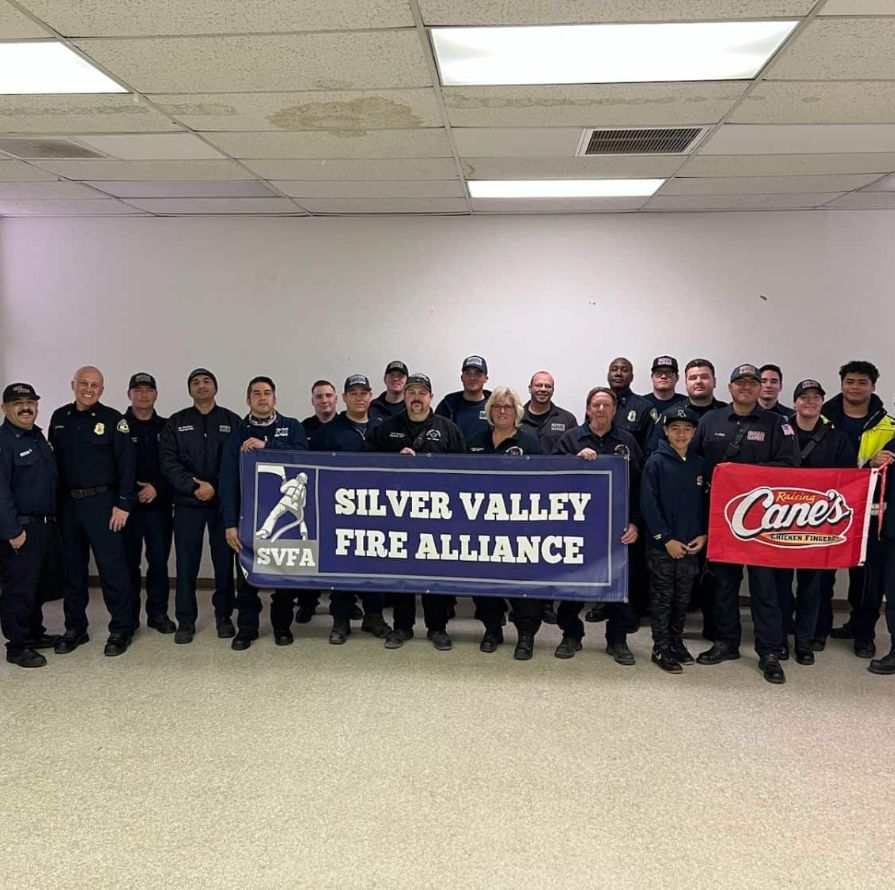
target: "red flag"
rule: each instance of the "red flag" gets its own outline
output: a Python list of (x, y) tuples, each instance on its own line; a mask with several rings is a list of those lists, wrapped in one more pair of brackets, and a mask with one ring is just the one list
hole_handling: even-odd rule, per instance
[(712, 480), (708, 548), (708, 559), (720, 562), (769, 567), (834, 569), (856, 566), (864, 561), (874, 485), (878, 471), (866, 469), (799, 469), (725, 463), (715, 469)]

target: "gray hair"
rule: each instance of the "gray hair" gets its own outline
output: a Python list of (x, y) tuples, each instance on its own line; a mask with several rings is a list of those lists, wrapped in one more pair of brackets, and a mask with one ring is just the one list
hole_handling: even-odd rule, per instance
[(492, 407), (495, 401), (501, 399), (508, 399), (512, 401), (515, 407), (515, 428), (520, 426), (524, 413), (523, 403), (519, 395), (511, 388), (504, 386), (497, 386), (492, 392), (485, 405), (485, 414), (487, 421), (492, 428), (494, 426), (492, 418)]

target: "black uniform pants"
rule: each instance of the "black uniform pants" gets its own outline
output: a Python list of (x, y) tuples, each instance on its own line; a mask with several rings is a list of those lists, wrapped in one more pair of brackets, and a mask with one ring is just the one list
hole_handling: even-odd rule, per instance
[[(236, 591), (237, 625), (240, 632), (255, 636), (259, 633), (262, 605), (258, 588), (248, 583), (243, 571), (237, 571)], [(290, 630), (294, 617), (295, 591), (290, 589), (276, 589), (272, 591), (270, 611), (271, 624), (275, 634)]]
[[(335, 621), (349, 621), (357, 596), (354, 592), (342, 591), (333, 591), (330, 595), (330, 612)], [(384, 604), (384, 594), (371, 592), (360, 595), (365, 615), (382, 615)]]
[(474, 596), (473, 600), (475, 607), (475, 617), (483, 623), (485, 630), (497, 633), (501, 630), (503, 617), (507, 608), (505, 600), (501, 597), (493, 596)]
[(204, 533), (207, 526), (209, 543), (214, 572), (214, 590), (212, 601), (216, 618), (230, 617), (234, 607), (234, 554), (227, 542), (222, 518), (216, 506), (188, 506), (176, 505), (173, 519), (176, 565), (175, 609), (177, 621), (195, 625), (198, 614), (196, 587), (201, 560)]
[[(763, 567), (749, 566), (751, 607), (754, 628), (755, 648), (759, 655), (782, 654), (784, 642), (781, 615), (774, 569)], [(716, 641), (736, 648), (740, 645), (742, 633), (740, 617), (739, 592), (745, 566), (716, 562), (711, 565), (715, 579), (715, 606), (714, 613)]]
[(56, 598), (62, 583), (61, 564), (61, 549), (58, 526), (54, 523), (32, 523), (25, 527), (26, 541), (17, 552), (6, 542), (0, 542), (0, 628), (7, 640), (6, 647), (11, 654), (20, 654), (30, 643), (45, 634), (42, 613), (43, 603)]
[(65, 628), (78, 633), (87, 630), (88, 622), (86, 611), (89, 600), (88, 575), (89, 558), (91, 549), (96, 562), (105, 605), (110, 615), (109, 629), (111, 633), (132, 633), (134, 628), (131, 604), (130, 584), (122, 533), (110, 531), (109, 525), (116, 496), (113, 492), (100, 492), (78, 500), (65, 493), (60, 500), (60, 526), (63, 548)]
[[(835, 578), (835, 570), (809, 569), (799, 569), (795, 571), (796, 583), (795, 606), (795, 624), (794, 633), (797, 643), (808, 644), (815, 636), (819, 618), (821, 603), (828, 588), (831, 592)], [(785, 641), (789, 632), (791, 612), (784, 612), (781, 607), (782, 631)], [(786, 604), (784, 599), (782, 606)]]
[[(783, 641), (786, 645), (788, 636), (794, 632), (793, 615), (796, 600), (793, 589), (793, 585), (795, 578), (795, 570), (791, 568), (773, 568), (774, 585), (777, 592), (778, 603), (781, 612)], [(753, 594), (754, 575), (750, 572), (749, 579), (750, 598)]]
[(880, 614), (883, 599), (886, 599), (886, 618), (888, 630), (895, 643), (895, 559), (895, 540), (881, 539), (877, 536), (875, 520), (868, 534), (866, 558), (864, 568), (864, 585), (860, 601), (852, 619), (855, 643), (869, 643), (875, 639), (875, 630)]
[[(421, 596), (425, 625), (428, 631), (446, 631), (451, 597), (435, 594), (422, 594)], [(393, 608), (394, 626), (396, 630), (410, 631), (414, 628), (416, 617), (416, 596), (412, 594), (395, 594)]]
[(665, 552), (650, 548), (647, 553), (647, 561), (650, 579), (650, 606), (653, 643), (656, 649), (665, 649), (674, 644), (681, 644), (688, 606), (693, 586), (699, 572), (699, 564), (696, 556), (686, 556), (681, 559), (674, 559)]
[(518, 633), (528, 633), (535, 635), (541, 626), (543, 613), (550, 601), (538, 598), (526, 597), (511, 598), (509, 602), (512, 612), (513, 621)]
[[(605, 603), (607, 619), (605, 632), (607, 643), (612, 644), (624, 642), (628, 633), (635, 631), (639, 625), (630, 603), (620, 602)], [(586, 603), (579, 601), (561, 601), (557, 613), (557, 622), (564, 637), (569, 637), (581, 641), (584, 636), (584, 625), (579, 616)]]
[(172, 542), (173, 522), (171, 508), (169, 504), (166, 509), (162, 507), (145, 509), (136, 508), (131, 512), (123, 533), (131, 587), (133, 621), (136, 628), (140, 622), (142, 574), (141, 568), (144, 549), (147, 563), (146, 584), (146, 615), (151, 618), (167, 615), (170, 589), (168, 564)]

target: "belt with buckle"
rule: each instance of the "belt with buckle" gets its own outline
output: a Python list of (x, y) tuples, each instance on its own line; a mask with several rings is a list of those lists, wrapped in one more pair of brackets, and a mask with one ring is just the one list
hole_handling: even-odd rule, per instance
[(97, 487), (81, 489), (74, 489), (70, 490), (71, 496), (76, 499), (82, 499), (99, 493), (111, 491), (111, 486), (97, 486)]
[(56, 522), (55, 516), (51, 515), (39, 515), (35, 516), (18, 516), (16, 521), (21, 525), (52, 523)]

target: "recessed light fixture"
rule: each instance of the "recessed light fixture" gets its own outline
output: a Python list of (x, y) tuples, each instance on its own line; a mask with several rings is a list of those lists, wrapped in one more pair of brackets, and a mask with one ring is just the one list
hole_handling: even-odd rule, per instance
[(585, 180), (472, 180), (467, 182), (471, 198), (582, 198), (605, 197), (650, 197), (664, 183), (665, 179), (589, 179)]
[(58, 41), (25, 41), (21, 42), (0, 42), (0, 94), (121, 93), (128, 92), (125, 88)]
[(737, 80), (754, 78), (797, 25), (797, 21), (743, 21), (729, 22), (650, 24), (597, 24), (533, 27), (432, 28), (431, 35), (443, 86), (478, 85), (545, 84)]

